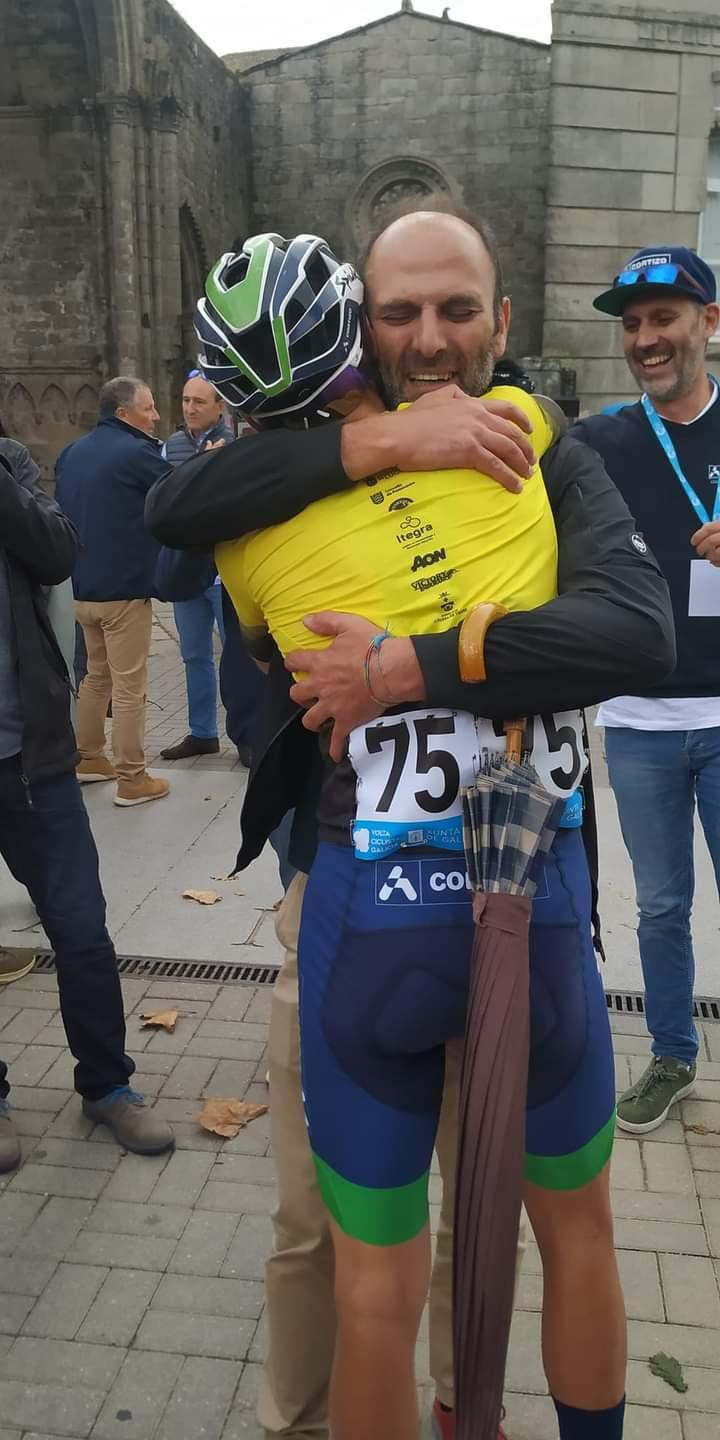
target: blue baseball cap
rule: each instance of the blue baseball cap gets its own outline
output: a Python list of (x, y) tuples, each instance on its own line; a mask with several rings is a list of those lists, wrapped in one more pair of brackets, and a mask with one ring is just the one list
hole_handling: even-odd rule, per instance
[(594, 309), (619, 318), (631, 299), (646, 299), (658, 289), (692, 299), (702, 305), (717, 303), (717, 285), (713, 269), (691, 249), (682, 246), (660, 247), (641, 249), (635, 253), (615, 278), (611, 287), (593, 300)]

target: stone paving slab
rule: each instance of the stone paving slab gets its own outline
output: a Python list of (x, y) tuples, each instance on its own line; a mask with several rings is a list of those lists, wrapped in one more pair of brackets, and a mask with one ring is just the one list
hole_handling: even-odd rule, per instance
[[(71, 1089), (71, 1073), (53, 975), (32, 975), (0, 991), (0, 1053), (11, 1063), (12, 1097), (26, 1158), (19, 1173), (0, 1182), (0, 1440), (255, 1440), (262, 1440), (253, 1411), (264, 1344), (262, 1268), (270, 1248), (274, 1180), (266, 1116), (226, 1143), (199, 1128), (195, 1117), (204, 1096), (223, 1092), (263, 1100), (270, 997), (268, 989), (132, 976), (123, 980), (130, 1048), (137, 1058), (139, 1080), (177, 1130), (175, 1154), (149, 1158), (120, 1154), (106, 1131), (86, 1120)], [(698, 1091), (661, 1130), (642, 1142), (623, 1136), (616, 1142), (612, 1184), (620, 1264), (629, 1317), (630, 1365), (627, 1440), (717, 1440), (720, 1433), (720, 1025), (702, 1025)], [(165, 766), (174, 788), (167, 803), (119, 813), (104, 786), (89, 787), (86, 796), (101, 855), (114, 932), (123, 953), (272, 965), (280, 960), (271, 908), (279, 893), (276, 862), (270, 851), (236, 882), (210, 879), (227, 873), (237, 842), (237, 816), (246, 774), (224, 738), (219, 759)], [(531, 1241), (521, 1277), (507, 1378), (507, 1430), (513, 1440), (554, 1440), (557, 1430), (540, 1363), (541, 1264)], [(603, 977), (607, 985), (640, 989), (631, 886), (595, 736), (609, 966)], [(185, 695), (170, 607), (158, 607), (153, 633), (148, 731), (148, 758), (186, 733)], [(704, 847), (698, 846), (698, 988), (717, 993), (717, 906)], [(0, 942), (44, 944), (25, 893), (0, 876)], [(623, 1087), (645, 1068), (649, 1043), (641, 1017), (613, 1017), (618, 1086)], [(646, 1357), (658, 1348), (677, 1355), (684, 1366), (689, 1392), (680, 1397), (650, 1374)], [(180, 1012), (175, 1034), (153, 1033), (140, 1025), (144, 1010), (172, 1007)], [(219, 889), (222, 903), (203, 910), (179, 897), (185, 885)], [(418, 1374), (427, 1416), (431, 1402), (425, 1323), (418, 1348)], [(440, 1189), (432, 1176), (432, 1213), (436, 1219)]]
[[(133, 981), (128, 993), (136, 1011), (150, 1002), (175, 1006), (189, 1019), (184, 1048), (153, 1049), (172, 1037), (152, 1036), (150, 1054), (163, 1058), (158, 1106), (179, 1129), (179, 1147), (173, 1155), (148, 1158), (120, 1154), (102, 1127), (94, 1129), (68, 1089), (22, 1085), (13, 1093), (22, 1132), (30, 1118), (34, 1148), (19, 1172), (0, 1185), (0, 1411), (0, 1428), (21, 1437), (163, 1440), (206, 1433), (220, 1440), (260, 1440), (252, 1406), (263, 1349), (263, 1266), (270, 1247), (270, 1214), (274, 1192), (267, 1116), (227, 1143), (200, 1130), (194, 1117), (222, 1067), (231, 1065), (239, 1096), (266, 1092), (252, 1077), (265, 1059), (270, 992), (239, 986)], [(717, 1440), (720, 1428), (720, 1198), (708, 1184), (720, 1176), (718, 1137), (686, 1130), (690, 1123), (720, 1129), (718, 1101), (684, 1101), (677, 1118), (643, 1142), (620, 1136), (614, 1156), (613, 1191), (621, 1272), (627, 1298), (630, 1352), (627, 1440)], [(537, 1247), (531, 1242), (520, 1282), (507, 1379), (508, 1432), (514, 1440), (555, 1440), (555, 1422), (541, 1367), (539, 1341), (542, 1277)], [(56, 1050), (28, 1020), (40, 1013), (54, 1043), (61, 1023), (51, 976), (32, 976), (0, 993), (0, 1053), (6, 1033), (28, 1035), (19, 1051)], [(689, 1392), (679, 1397), (650, 1374), (646, 1358), (658, 1348), (678, 1356), (685, 1369)], [(613, 1026), (626, 1054), (640, 1062), (647, 1052), (647, 1035), (623, 1016)], [(429, 1405), (426, 1339), (418, 1347), (419, 1378)], [(221, 1040), (217, 1054), (198, 1055), (188, 1049), (197, 1038)], [(232, 1044), (251, 1046), (252, 1056), (232, 1060)], [(433, 1214), (437, 1215), (437, 1178), (433, 1176)], [(702, 1028), (704, 1054), (712, 1026)]]

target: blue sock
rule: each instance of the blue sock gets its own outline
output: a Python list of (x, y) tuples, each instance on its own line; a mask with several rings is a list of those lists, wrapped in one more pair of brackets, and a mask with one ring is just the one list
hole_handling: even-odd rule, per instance
[(564, 1404), (553, 1397), (559, 1423), (560, 1440), (622, 1440), (625, 1408), (625, 1399), (612, 1408), (601, 1411), (590, 1411), (578, 1409)]

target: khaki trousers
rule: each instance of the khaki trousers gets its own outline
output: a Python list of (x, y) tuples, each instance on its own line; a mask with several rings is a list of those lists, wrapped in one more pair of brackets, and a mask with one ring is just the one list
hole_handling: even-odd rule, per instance
[(112, 744), (114, 764), (118, 779), (122, 781), (137, 781), (145, 772), (144, 739), (147, 666), (151, 640), (152, 606), (150, 601), (138, 599), (112, 602), (75, 602), (75, 615), (83, 629), (87, 651), (87, 673), (80, 687), (77, 708), (77, 744), (84, 760), (103, 757), (105, 750), (105, 727), (108, 705), (112, 698)]
[[(268, 1354), (258, 1393), (257, 1416), (268, 1437), (282, 1436), (289, 1440), (327, 1440), (329, 1384), (334, 1352), (335, 1324), (333, 1249), (325, 1207), (320, 1194), (306, 1131), (301, 1088), (298, 1009), (297, 950), (301, 908), (307, 877), (296, 873), (278, 912), (275, 929), (287, 956), (273, 988), (270, 1031), (270, 1098), (272, 1147), (278, 1182), (278, 1205), (273, 1217), (274, 1247), (266, 1269), (266, 1310), (268, 1326)], [(443, 1184), (443, 1195), (429, 1303), (430, 1370), (441, 1402), (453, 1404), (452, 1304), (452, 1247), (457, 1120), (462, 1043), (456, 1040), (446, 1047), (446, 1081), (436, 1146)], [(523, 1223), (518, 1242), (518, 1272), (527, 1243)]]

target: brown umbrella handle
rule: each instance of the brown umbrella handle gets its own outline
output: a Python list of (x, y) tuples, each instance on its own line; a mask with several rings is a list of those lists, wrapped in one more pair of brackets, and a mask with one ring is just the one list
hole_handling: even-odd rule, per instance
[(508, 720), (503, 723), (503, 727), (506, 738), (506, 751), (505, 758), (507, 763), (520, 764), (522, 760), (524, 734), (527, 722), (525, 718), (520, 719)]
[(461, 678), (464, 682), (484, 682), (487, 678), (484, 652), (486, 635), (489, 627), (508, 613), (504, 606), (490, 602), (477, 605), (466, 617), (461, 626), (458, 644), (459, 669)]

